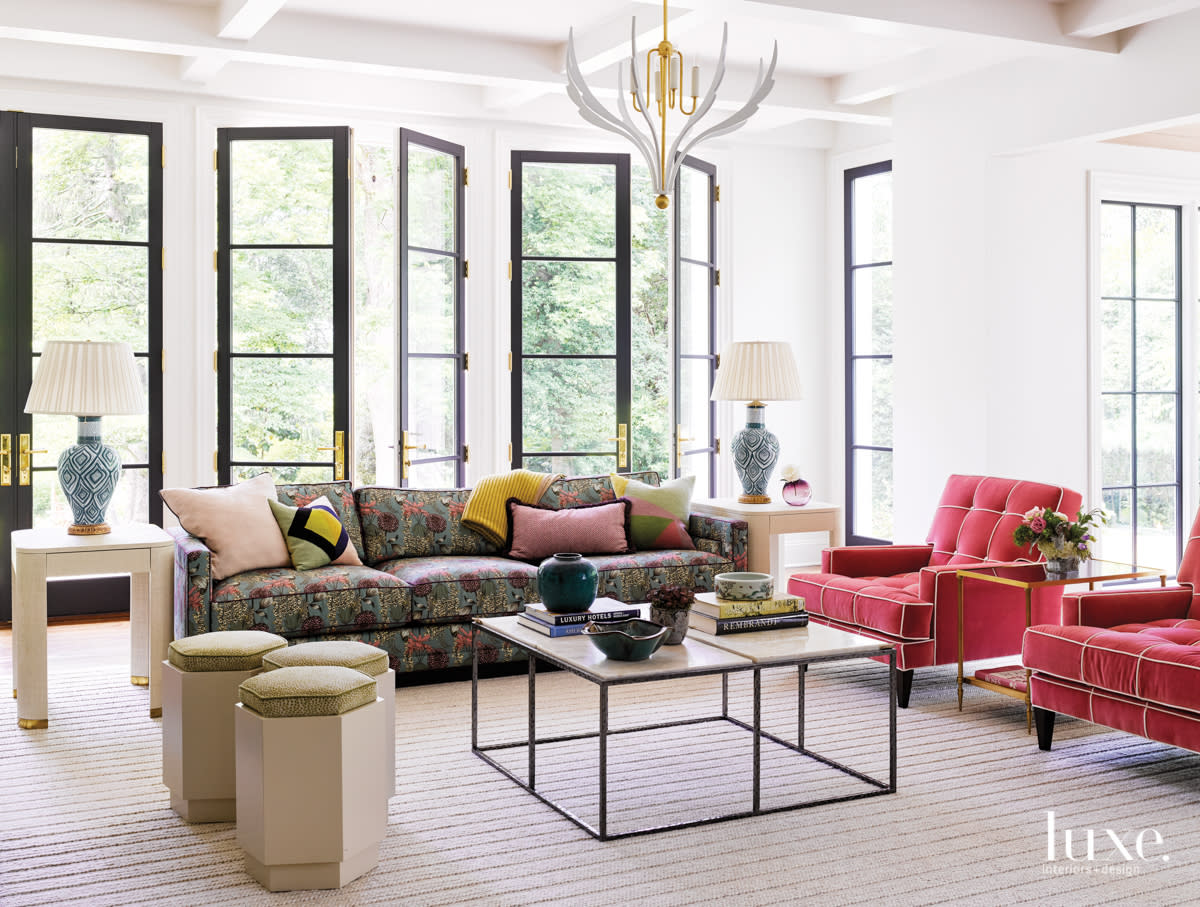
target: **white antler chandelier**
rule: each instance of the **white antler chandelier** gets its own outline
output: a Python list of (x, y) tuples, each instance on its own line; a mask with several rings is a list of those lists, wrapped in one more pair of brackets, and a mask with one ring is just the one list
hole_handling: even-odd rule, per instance
[[(646, 162), (654, 182), (657, 206), (662, 210), (669, 206), (669, 191), (674, 185), (682, 161), (699, 142), (735, 131), (753, 115), (773, 88), (778, 49), (775, 42), (770, 63), (765, 70), (760, 59), (757, 81), (749, 99), (741, 109), (692, 137), (690, 133), (715, 102), (718, 89), (724, 77), (728, 26), (724, 25), (720, 54), (709, 91), (699, 100), (699, 66), (693, 66), (691, 72), (691, 109), (685, 109), (682, 82), (684, 55), (670, 43), (667, 36), (667, 1), (663, 1), (663, 40), (645, 55), (645, 84), (639, 75), (635, 17), (631, 29), (631, 57), (627, 66), (618, 67), (618, 116), (607, 109), (587, 86), (578, 63), (571, 29), (567, 45), (567, 93), (585, 120), (601, 128), (626, 137), (638, 148)], [(687, 119), (667, 150), (667, 127), (668, 111), (676, 111)], [(631, 81), (629, 91), (634, 112), (641, 114), (649, 135), (640, 131), (626, 103), (625, 72), (627, 68)], [(651, 115), (652, 104), (657, 111), (657, 118)]]

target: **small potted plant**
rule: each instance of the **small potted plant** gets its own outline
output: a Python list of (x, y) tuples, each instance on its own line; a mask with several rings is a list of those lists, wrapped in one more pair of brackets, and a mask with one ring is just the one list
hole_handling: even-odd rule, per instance
[(676, 585), (665, 585), (648, 591), (647, 596), (650, 606), (650, 620), (672, 629), (664, 644), (672, 645), (682, 643), (688, 629), (690, 608), (695, 599), (694, 590), (688, 587)]
[(1020, 545), (1036, 546), (1046, 559), (1046, 566), (1049, 573), (1064, 574), (1078, 569), (1079, 561), (1092, 558), (1092, 545), (1096, 539), (1094, 526), (1098, 523), (1108, 524), (1108, 516), (1102, 509), (1096, 509), (1086, 513), (1079, 511), (1074, 521), (1062, 513), (1049, 508), (1035, 507), (1024, 514), (1021, 522), (1013, 532), (1013, 541)]

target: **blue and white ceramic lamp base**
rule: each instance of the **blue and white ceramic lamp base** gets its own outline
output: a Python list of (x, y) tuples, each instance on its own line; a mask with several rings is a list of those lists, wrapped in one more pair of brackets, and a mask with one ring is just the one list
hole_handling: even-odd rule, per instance
[(111, 528), (105, 521), (105, 515), (121, 473), (121, 460), (116, 451), (101, 442), (101, 416), (79, 416), (78, 420), (77, 443), (64, 451), (58, 460), (58, 478), (72, 511), (73, 523), (67, 530), (70, 535), (99, 535), (111, 532)]
[(767, 484), (778, 460), (780, 448), (777, 437), (766, 428), (764, 418), (765, 404), (756, 401), (747, 404), (746, 427), (735, 434), (732, 445), (735, 468), (744, 492), (737, 499), (742, 503), (770, 504), (771, 498), (766, 493)]

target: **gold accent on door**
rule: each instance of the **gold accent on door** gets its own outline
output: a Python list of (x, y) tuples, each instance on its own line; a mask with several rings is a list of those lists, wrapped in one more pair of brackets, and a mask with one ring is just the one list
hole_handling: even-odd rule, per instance
[(218, 262), (218, 251), (214, 250), (213, 255), (213, 266), (214, 272), (219, 271)]
[(469, 279), (469, 260), (463, 260), (463, 275), (464, 279)]
[(161, 353), (161, 372), (165, 374), (166, 370), (166, 353), (164, 348)]
[(213, 457), (213, 472), (215, 473), (219, 472), (218, 452), (214, 450)]
[(512, 170), (508, 170), (507, 181), (508, 189), (511, 190), (512, 188)]
[(714, 185), (714, 202), (721, 202), (720, 185)]
[(721, 285), (721, 273), (719, 269), (715, 269), (714, 278), (715, 286), (720, 287)]
[(166, 456), (164, 451), (161, 456), (161, 472), (164, 476), (166, 472)]
[(161, 270), (165, 271), (166, 265), (166, 256), (165, 245), (161, 250)]
[(0, 486), (11, 486), (12, 482), (12, 435), (7, 433), (0, 435)]
[(462, 367), (463, 371), (469, 371), (469, 353), (465, 352), (463, 354)]
[(218, 164), (219, 157), (219, 153), (218, 149), (213, 149), (213, 170), (216, 171), (219, 169)]
[(510, 441), (507, 446), (507, 459), (511, 465), (513, 458), (512, 445)]
[(161, 168), (165, 170), (166, 164), (166, 148), (164, 143), (161, 147)]
[(510, 350), (507, 355), (507, 368), (510, 373), (512, 371), (513, 363), (513, 355)]
[(469, 168), (465, 167), (463, 169), (463, 187), (469, 186)]
[(682, 425), (677, 425), (676, 440), (676, 453), (677, 467), (684, 456), (683, 443), (696, 439), (684, 436), (684, 429)]
[(45, 454), (49, 452), (44, 449), (31, 450), (31, 435), (23, 432), (19, 437), (19, 446), (18, 481), (20, 486), (29, 486), (31, 482), (31, 459), (34, 454)]
[(214, 349), (213, 354), (213, 369), (214, 373), (219, 372), (219, 351)]
[(512, 263), (510, 260), (507, 264), (507, 276), (508, 280), (512, 281)]
[(721, 442), (719, 438), (716, 438), (714, 442), (715, 452), (718, 456), (721, 452)]
[(462, 448), (462, 459), (464, 464), (468, 464), (470, 462), (469, 445), (464, 444)]
[[(402, 479), (407, 479), (409, 476), (409, 471), (412, 464), (408, 451), (413, 450), (426, 450), (428, 446), (424, 444), (418, 445), (409, 444), (410, 432), (406, 430), (402, 432), (401, 447), (402, 445)], [(410, 433), (415, 435), (418, 433)]]
[(318, 447), (317, 451), (332, 451), (334, 454), (334, 481), (341, 481), (345, 479), (345, 432), (340, 430), (334, 432), (334, 445), (330, 447)]
[(628, 426), (625, 422), (618, 425), (618, 436), (605, 439), (617, 442), (618, 451), (617, 449), (618, 468), (624, 468), (628, 466)]

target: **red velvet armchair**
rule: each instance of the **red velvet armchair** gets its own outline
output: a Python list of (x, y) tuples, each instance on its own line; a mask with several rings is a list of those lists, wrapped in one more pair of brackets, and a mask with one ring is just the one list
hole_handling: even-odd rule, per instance
[[(958, 608), (956, 570), (968, 568), (985, 572), (1005, 571), (1018, 576), (1030, 570), (1040, 554), (1015, 545), (1011, 535), (1025, 512), (1034, 507), (1051, 507), (1074, 516), (1081, 504), (1079, 493), (1058, 486), (994, 477), (953, 475), (947, 480), (925, 545), (856, 546), (824, 549), (821, 573), (791, 575), (787, 592), (804, 597), (811, 620), (895, 644), (897, 650), (898, 704), (907, 708), (914, 669), (958, 662)], [(968, 660), (1018, 654), (1025, 625), (1023, 601), (1010, 586), (968, 580), (964, 585), (964, 656)], [(1053, 587), (1037, 591), (1033, 599), (1034, 623), (1057, 622), (1062, 590)]]
[(1026, 632), (1023, 647), (1023, 662), (1031, 671), (1030, 692), (1040, 749), (1050, 750), (1056, 714), (1060, 713), (1200, 753), (1200, 597), (1196, 592), (1200, 577), (1200, 517), (1198, 513), (1177, 576), (1179, 587), (1087, 592), (1063, 596), (1062, 625), (1033, 626)]

